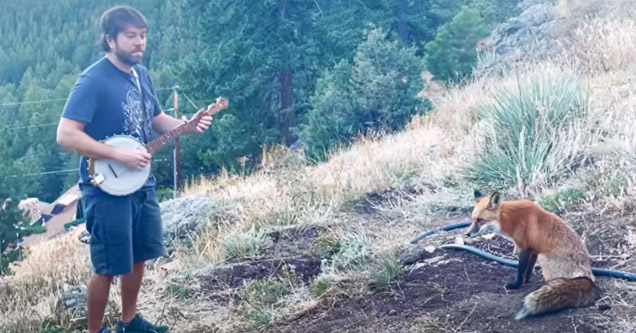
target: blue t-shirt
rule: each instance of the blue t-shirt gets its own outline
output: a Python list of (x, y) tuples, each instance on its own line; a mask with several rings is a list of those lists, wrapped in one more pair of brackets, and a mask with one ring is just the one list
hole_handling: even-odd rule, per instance
[[(152, 82), (143, 66), (139, 65), (132, 66), (137, 73), (143, 94), (139, 89), (135, 78), (132, 73), (127, 73), (119, 69), (104, 56), (82, 72), (71, 91), (63, 111), (62, 117), (71, 119), (85, 123), (84, 132), (95, 140), (100, 141), (117, 134), (123, 134), (135, 137), (146, 144), (152, 139), (152, 121), (161, 111)], [(80, 183), (85, 193), (95, 191), (91, 184), (87, 168), (87, 159), (82, 155), (80, 162)], [(144, 187), (154, 186), (154, 177), (150, 176)], [(142, 96), (145, 101), (141, 104)]]

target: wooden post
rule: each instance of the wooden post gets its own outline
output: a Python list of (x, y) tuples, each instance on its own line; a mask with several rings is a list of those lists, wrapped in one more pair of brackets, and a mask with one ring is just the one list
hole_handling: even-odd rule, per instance
[[(174, 167), (173, 169), (174, 191), (173, 197), (176, 198), (178, 197), (178, 192), (180, 173), (179, 163), (180, 153), (179, 139), (175, 137), (175, 144), (173, 152), (173, 163)], [(178, 91), (179, 87), (175, 85), (173, 88), (174, 113), (174, 117), (178, 119), (179, 117), (178, 104), (179, 100)]]

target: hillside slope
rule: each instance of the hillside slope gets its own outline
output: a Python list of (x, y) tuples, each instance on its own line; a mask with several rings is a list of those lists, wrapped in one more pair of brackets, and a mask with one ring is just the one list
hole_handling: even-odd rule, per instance
[[(530, 284), (518, 291), (506, 292), (502, 286), (513, 278), (514, 270), (468, 254), (438, 249), (439, 245), (463, 239), (461, 230), (432, 236), (409, 246), (409, 239), (430, 228), (467, 220), (471, 211), (473, 188), (500, 189), (506, 198), (529, 198), (561, 216), (584, 238), (595, 266), (635, 272), (636, 230), (633, 221), (636, 204), (636, 177), (632, 169), (636, 145), (636, 83), (631, 59), (636, 47), (636, 23), (629, 15), (636, 6), (619, 8), (616, 3), (596, 7), (564, 0), (553, 7), (563, 18), (557, 23), (568, 43), (555, 43), (555, 56), (540, 61), (529, 57), (499, 77), (494, 71), (457, 87), (423, 90), (434, 103), (435, 112), (412, 121), (405, 132), (360, 140), (357, 144), (334, 154), (327, 162), (313, 166), (299, 154), (281, 149), (270, 151), (261, 171), (246, 178), (224, 174), (189, 185), (186, 196), (203, 195), (215, 203), (201, 219), (199, 232), (184, 235), (167, 257), (149, 265), (140, 298), (140, 310), (146, 317), (170, 324), (175, 332), (226, 332), (249, 331), (288, 332), (511, 332), (634, 332), (636, 285), (618, 279), (598, 278), (605, 296), (594, 306), (521, 322), (512, 320), (523, 296), (544, 283), (536, 271)], [(32, 249), (25, 259), (12, 268), (13, 275), (0, 279), (0, 328), (11, 333), (59, 328), (71, 331), (82, 329), (82, 313), (69, 311), (66, 303), (57, 301), (74, 286), (83, 286), (89, 274), (87, 247), (77, 241), (78, 230), (65, 237)], [(511, 259), (512, 245), (501, 237), (485, 236), (472, 241), (473, 245)], [(119, 314), (118, 289), (113, 287), (107, 318), (111, 324)]]

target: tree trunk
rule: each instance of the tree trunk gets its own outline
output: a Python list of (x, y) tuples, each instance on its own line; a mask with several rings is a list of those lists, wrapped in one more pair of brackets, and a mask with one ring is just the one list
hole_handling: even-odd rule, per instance
[(296, 139), (291, 130), (292, 128), (296, 126), (296, 121), (294, 111), (291, 107), (292, 106), (293, 98), (292, 73), (290, 68), (286, 68), (279, 71), (280, 90), (280, 112), (282, 113), (284, 121), (284, 136), (285, 144), (288, 146), (294, 143)]
[[(288, 60), (289, 56), (287, 54), (283, 54), (281, 58), (283, 59), (282, 66), (283, 68), (279, 71), (280, 93), (279, 95), (280, 99), (280, 109), (283, 119), (284, 144), (289, 146), (295, 142), (296, 138), (292, 132), (292, 128), (296, 126), (296, 120), (293, 108), (291, 108), (293, 101), (292, 71)], [(282, 0), (280, 7), (280, 27), (282, 27), (286, 24), (287, 18), (287, 14), (288, 0)]]
[(408, 9), (408, 5), (407, 0), (397, 0), (397, 16), (398, 26), (397, 28), (400, 39), (407, 44), (410, 44), (409, 39), (409, 27), (406, 21), (406, 13)]

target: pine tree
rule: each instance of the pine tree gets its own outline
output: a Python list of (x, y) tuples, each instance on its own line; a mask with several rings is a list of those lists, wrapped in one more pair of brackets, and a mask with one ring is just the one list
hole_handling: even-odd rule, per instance
[(489, 31), (481, 15), (477, 9), (466, 6), (449, 22), (442, 26), (433, 41), (429, 42), (426, 46), (427, 58), (427, 67), (434, 76), (434, 78), (444, 80), (448, 82), (460, 80), (470, 75), (475, 64), (477, 57), (475, 48), (478, 40), (488, 35)]

